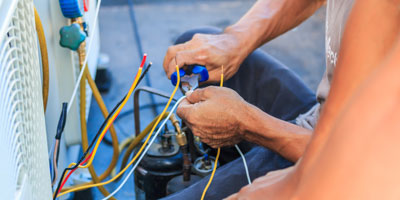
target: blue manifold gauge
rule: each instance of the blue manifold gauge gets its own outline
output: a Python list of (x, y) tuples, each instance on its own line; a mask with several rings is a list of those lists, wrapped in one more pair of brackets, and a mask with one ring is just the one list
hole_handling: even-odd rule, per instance
[(84, 8), (83, 4), (83, 0), (59, 0), (61, 10), (63, 14), (66, 18), (73, 18), (82, 17), (84, 12), (83, 9)]

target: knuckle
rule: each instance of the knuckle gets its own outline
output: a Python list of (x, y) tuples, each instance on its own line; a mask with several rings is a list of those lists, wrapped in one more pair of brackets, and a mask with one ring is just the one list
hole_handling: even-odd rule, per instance
[(197, 34), (194, 34), (192, 39), (195, 40), (199, 40), (201, 38), (201, 34), (199, 33), (195, 33)]
[(167, 55), (169, 55), (173, 53), (174, 52), (174, 48), (176, 47), (173, 46), (169, 46), (171, 47), (168, 47), (167, 51)]

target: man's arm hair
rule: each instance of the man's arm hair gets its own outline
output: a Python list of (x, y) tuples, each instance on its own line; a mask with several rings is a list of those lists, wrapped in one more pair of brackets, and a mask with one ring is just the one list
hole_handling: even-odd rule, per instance
[(258, 0), (253, 6), (238, 22), (228, 27), (224, 32), (235, 34), (241, 42), (243, 48), (246, 48), (247, 55), (265, 43), (295, 27), (312, 15), (318, 8), (325, 3), (325, 0)]

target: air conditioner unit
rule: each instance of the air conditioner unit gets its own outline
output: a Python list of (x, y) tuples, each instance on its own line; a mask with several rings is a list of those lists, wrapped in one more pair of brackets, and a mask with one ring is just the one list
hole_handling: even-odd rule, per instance
[[(77, 58), (74, 52), (59, 46), (59, 29), (69, 23), (67, 19), (63, 17), (57, 0), (0, 0), (0, 158), (2, 159), (0, 167), (0, 185), (1, 199), (51, 199), (52, 195), (49, 166), (48, 152), (53, 143), (62, 102), (67, 102), (71, 96), (79, 70)], [(78, 98), (75, 102), (69, 114), (68, 119), (61, 146), (59, 169), (60, 171), (71, 162), (77, 159), (80, 143), (80, 131), (78, 111)], [(35, 29), (34, 6), (36, 7), (42, 20), (46, 37), (50, 68), (50, 81), (49, 96), (46, 114), (43, 108), (42, 89), (42, 75), (37, 34)], [(88, 62), (90, 71), (94, 77), (99, 51), (99, 33), (97, 29), (92, 36), (94, 43)], [(95, 3), (91, 3), (90, 10), (85, 16), (91, 26)], [(90, 105), (91, 90), (87, 88), (87, 105)]]
[(1, 157), (0, 182), (2, 199), (47, 199), (51, 198), (51, 190), (46, 136), (46, 132), (43, 106), (41, 76), (36, 33), (35, 29), (33, 4), (32, 0), (16, 0), (12, 1), (0, 1), (1, 24), (0, 37), (0, 143), (0, 159)]

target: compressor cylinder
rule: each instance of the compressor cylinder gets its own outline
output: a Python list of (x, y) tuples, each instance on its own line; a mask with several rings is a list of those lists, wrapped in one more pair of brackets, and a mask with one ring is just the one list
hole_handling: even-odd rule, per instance
[(182, 166), (183, 158), (180, 152), (179, 147), (176, 141), (174, 136), (173, 136), (167, 132), (160, 136), (156, 140), (152, 145), (135, 171), (135, 178), (134, 180), (135, 184), (136, 200), (146, 199), (150, 200), (154, 199), (158, 199), (166, 196), (167, 194), (166, 190), (167, 184), (172, 178), (181, 174), (183, 169)]

